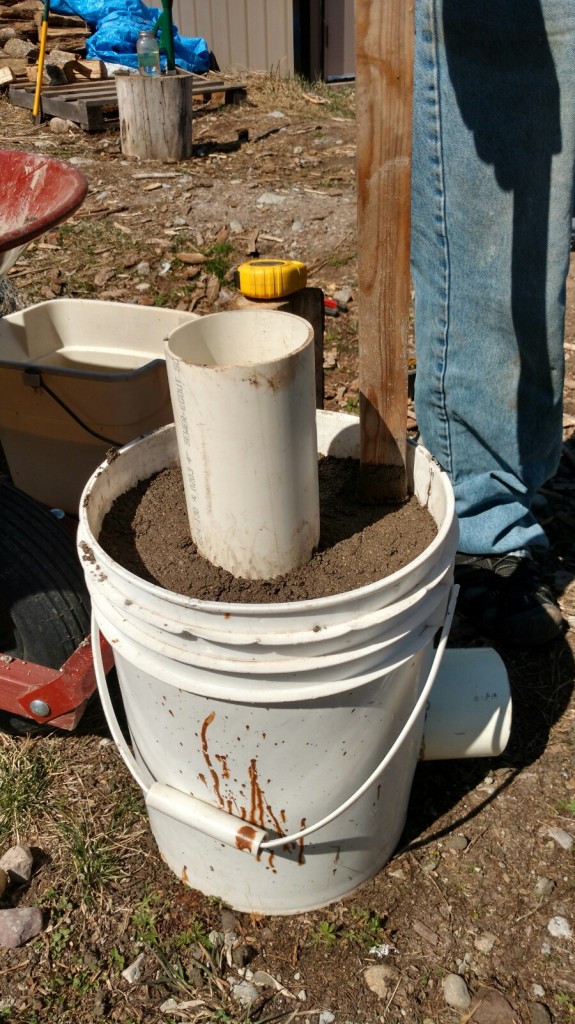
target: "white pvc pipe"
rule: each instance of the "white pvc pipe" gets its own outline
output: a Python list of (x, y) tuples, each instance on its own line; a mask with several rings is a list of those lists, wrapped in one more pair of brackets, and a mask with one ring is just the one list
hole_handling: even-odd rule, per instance
[(508, 676), (504, 663), (496, 651), (490, 648), (446, 649), (434, 686), (430, 694), (420, 757), (424, 760), (494, 757), (502, 753), (508, 742), (511, 727), (512, 705)]
[(222, 842), (238, 850), (249, 853), (257, 857), (263, 842), (267, 837), (267, 831), (220, 808), (163, 784), (156, 782), (145, 792), (147, 810), (154, 809), (170, 818), (181, 822), (209, 836), (218, 842)]
[(172, 331), (165, 343), (167, 369), (192, 538), (203, 557), (240, 578), (269, 580), (307, 563), (319, 541), (319, 497), (315, 398), (313, 328), (303, 319), (281, 311), (234, 310), (208, 315)]

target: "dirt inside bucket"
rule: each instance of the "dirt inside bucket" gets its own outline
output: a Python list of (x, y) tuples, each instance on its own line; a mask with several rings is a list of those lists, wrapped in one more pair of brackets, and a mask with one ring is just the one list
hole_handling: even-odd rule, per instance
[(327, 457), (319, 459), (320, 510), (321, 532), (319, 548), (308, 564), (283, 576), (270, 580), (241, 580), (203, 558), (197, 551), (190, 535), (182, 477), (179, 467), (168, 468), (134, 487), (117, 499), (106, 516), (99, 537), (100, 544), (116, 562), (137, 575), (166, 589), (202, 600), (248, 603), (272, 603), (315, 599), (353, 590), (388, 576), (413, 560), (428, 547), (436, 534), (436, 526), (429, 512), (412, 496), (402, 505), (364, 505), (357, 498), (358, 461)]

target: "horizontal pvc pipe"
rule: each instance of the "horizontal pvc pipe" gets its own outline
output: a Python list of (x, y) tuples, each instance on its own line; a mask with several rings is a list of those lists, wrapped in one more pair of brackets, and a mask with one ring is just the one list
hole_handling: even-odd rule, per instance
[(447, 649), (430, 695), (420, 757), (424, 760), (439, 760), (498, 756), (503, 752), (508, 742), (511, 728), (512, 704), (508, 676), (504, 663), (496, 651), (490, 648)]
[(148, 809), (154, 809), (220, 842), (257, 856), (263, 843), (269, 836), (266, 831), (226, 811), (173, 788), (156, 782), (145, 792), (145, 800)]

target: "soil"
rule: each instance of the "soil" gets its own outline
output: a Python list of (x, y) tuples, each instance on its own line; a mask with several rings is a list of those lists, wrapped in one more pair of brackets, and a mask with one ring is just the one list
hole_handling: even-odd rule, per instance
[[(149, 831), (141, 797), (112, 745), (99, 704), (94, 700), (72, 736), (56, 731), (22, 736), (7, 715), (0, 733), (2, 843), (28, 842), (36, 852), (32, 881), (9, 890), (11, 904), (43, 906), (47, 927), (42, 936), (19, 949), (4, 950), (0, 980), (0, 1014), (17, 1024), (87, 1024), (99, 1018), (129, 1024), (172, 1024), (176, 1021), (273, 1021), (348, 1024), (564, 1024), (575, 1019), (574, 881), (575, 791), (575, 701), (573, 696), (575, 635), (575, 265), (571, 263), (567, 299), (564, 446), (560, 469), (539, 495), (538, 512), (552, 543), (542, 567), (562, 606), (566, 627), (563, 638), (538, 651), (497, 648), (509, 674), (513, 700), (512, 734), (505, 753), (496, 758), (418, 764), (404, 833), (392, 861), (355, 894), (321, 911), (280, 919), (234, 914), (174, 878), (162, 862)], [(309, 281), (329, 294), (350, 290), (339, 316), (325, 320), (325, 408), (353, 411), (358, 405), (355, 135), (353, 88), (333, 89), (258, 75), (247, 78), (247, 101), (238, 107), (209, 104), (198, 109), (194, 130), (206, 153), (180, 165), (139, 164), (123, 159), (116, 130), (88, 135), (69, 128), (59, 135), (0, 98), (4, 146), (47, 151), (77, 164), (90, 180), (89, 196), (75, 217), (30, 246), (9, 277), (29, 303), (62, 295), (192, 308), (202, 314), (234, 302), (233, 268), (251, 254), (293, 256), (308, 264)], [(240, 978), (208, 938), (212, 929), (233, 928), (249, 969), (274, 976), (249, 1012), (233, 999), (230, 978)], [(489, 646), (492, 642), (457, 617), (450, 635), (451, 647)], [(446, 1002), (443, 984), (450, 973), (461, 976), (474, 1003), (458, 1009)], [(246, 128), (250, 141), (231, 152), (217, 151)], [(121, 972), (142, 953), (141, 975), (129, 982)], [(199, 251), (206, 258), (199, 268), (179, 257)], [(410, 404), (409, 430), (416, 437), (418, 427)]]
[(432, 518), (414, 497), (399, 506), (377, 506), (362, 504), (357, 497), (358, 463), (351, 459), (340, 460), (327, 457), (319, 461), (321, 543), (309, 562), (286, 575), (269, 580), (238, 579), (201, 556), (191, 538), (182, 475), (179, 467), (171, 467), (133, 488), (117, 499), (106, 516), (98, 539), (103, 548), (123, 567), (167, 589), (202, 600), (248, 603), (271, 603), (314, 599), (347, 592), (377, 581), (408, 564), (430, 544), (436, 532)]

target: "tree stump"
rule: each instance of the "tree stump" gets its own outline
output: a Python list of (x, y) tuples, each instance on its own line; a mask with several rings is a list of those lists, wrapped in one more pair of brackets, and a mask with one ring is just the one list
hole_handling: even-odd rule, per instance
[(184, 75), (153, 76), (135, 75), (116, 75), (121, 145), (122, 152), (125, 156), (148, 160), (155, 160), (171, 162), (189, 159), (192, 155), (192, 117), (193, 77)]

